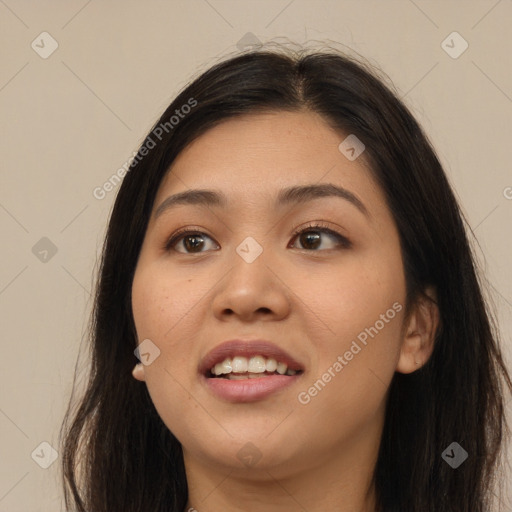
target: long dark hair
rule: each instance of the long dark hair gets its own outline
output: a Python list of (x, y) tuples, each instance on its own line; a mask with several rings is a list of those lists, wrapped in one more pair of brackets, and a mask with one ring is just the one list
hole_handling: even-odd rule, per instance
[[(182, 512), (187, 502), (187, 487), (181, 445), (159, 417), (146, 387), (132, 377), (137, 340), (131, 306), (131, 284), (156, 192), (174, 159), (190, 142), (221, 121), (250, 112), (311, 110), (321, 115), (329, 125), (346, 134), (355, 134), (366, 146), (365, 155), (374, 176), (384, 192), (399, 231), (410, 307), (428, 284), (436, 289), (441, 321), (432, 356), (421, 369), (410, 374), (395, 373), (390, 386), (383, 434), (373, 479), (381, 512), (489, 512), (501, 451), (509, 430), (505, 415), (504, 392), (512, 390), (512, 382), (502, 358), (494, 318), (483, 297), (474, 256), (465, 231), (465, 221), (440, 162), (425, 134), (398, 96), (372, 66), (341, 52), (259, 48), (218, 62), (183, 89), (152, 128), (124, 177), (114, 204), (103, 249), (90, 326), (91, 362), (88, 384), (79, 403), (70, 402), (61, 430), (63, 483), (67, 507), (82, 512)], [(442, 458), (442, 452), (455, 441), (468, 453), (468, 459), (455, 470)], [(183, 114), (177, 122), (176, 109)]]

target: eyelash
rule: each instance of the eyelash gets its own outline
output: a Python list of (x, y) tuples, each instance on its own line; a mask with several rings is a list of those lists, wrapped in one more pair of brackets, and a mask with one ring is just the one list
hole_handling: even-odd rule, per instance
[[(349, 239), (348, 239), (339, 233), (318, 222), (312, 222), (306, 226), (298, 229), (293, 233), (292, 238), (294, 242), (297, 236), (305, 232), (312, 231), (316, 231), (330, 235), (337, 239), (341, 248), (349, 249), (352, 245)], [(188, 235), (202, 235), (207, 234), (200, 231), (187, 228), (184, 228), (174, 233), (165, 243), (163, 249), (167, 252), (174, 248), (174, 246)], [(320, 252), (316, 250), (300, 249), (310, 252)], [(197, 253), (189, 253), (185, 252), (180, 254), (201, 254), (201, 252)]]

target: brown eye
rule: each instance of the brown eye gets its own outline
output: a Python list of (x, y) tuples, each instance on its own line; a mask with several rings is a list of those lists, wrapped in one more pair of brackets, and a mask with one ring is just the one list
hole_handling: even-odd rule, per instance
[[(349, 240), (340, 234), (330, 229), (320, 225), (314, 225), (312, 226), (308, 226), (296, 232), (293, 239), (297, 239), (300, 243), (302, 247), (297, 247), (309, 250), (315, 250), (322, 246), (322, 243), (327, 243), (328, 247), (323, 247), (323, 249), (333, 249), (341, 247), (346, 248), (351, 246)], [(326, 237), (330, 238), (331, 242), (323, 242)]]
[[(170, 240), (166, 243), (165, 248), (166, 251), (175, 250), (176, 252), (187, 253), (201, 253), (206, 244), (205, 243), (205, 239), (213, 240), (209, 236), (203, 233), (195, 231), (185, 231), (173, 235)], [(179, 247), (185, 250), (179, 250), (178, 247)]]

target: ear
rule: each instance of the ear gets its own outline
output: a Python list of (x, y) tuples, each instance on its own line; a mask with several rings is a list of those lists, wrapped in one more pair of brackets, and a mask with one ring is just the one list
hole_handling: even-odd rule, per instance
[(412, 308), (404, 326), (402, 345), (396, 371), (404, 374), (411, 373), (421, 368), (428, 360), (433, 352), (436, 335), (439, 324), (439, 311), (437, 303), (437, 295), (434, 287), (428, 287), (419, 296)]
[(143, 365), (142, 363), (137, 363), (132, 371), (132, 374), (134, 378), (140, 381), (145, 381), (145, 377)]

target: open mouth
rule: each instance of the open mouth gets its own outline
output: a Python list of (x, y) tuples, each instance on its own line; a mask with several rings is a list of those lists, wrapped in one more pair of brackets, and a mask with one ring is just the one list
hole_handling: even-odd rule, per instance
[(200, 373), (207, 388), (218, 399), (233, 403), (246, 403), (259, 401), (278, 393), (283, 392), (297, 381), (305, 371), (304, 366), (280, 348), (267, 342), (253, 342), (247, 343), (235, 341), (226, 343), (218, 347), (207, 356), (200, 365)]
[(266, 358), (260, 355), (257, 355), (249, 358), (241, 356), (229, 357), (218, 363), (206, 372), (206, 377), (220, 379), (235, 380), (256, 379), (274, 376), (292, 376), (302, 374), (303, 370), (299, 368), (290, 368), (286, 363), (278, 361), (273, 358)]

